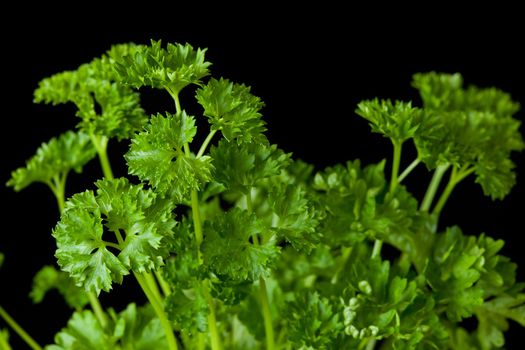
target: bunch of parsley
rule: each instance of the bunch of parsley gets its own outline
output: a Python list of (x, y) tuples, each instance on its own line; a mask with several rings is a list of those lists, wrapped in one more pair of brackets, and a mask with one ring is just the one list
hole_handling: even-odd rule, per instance
[[(499, 253), (504, 243), (484, 235), (465, 235), (458, 226), (440, 228), (439, 216), (455, 187), (465, 179), (474, 178), (486, 195), (499, 200), (507, 195), (516, 181), (510, 154), (525, 147), (515, 115), (519, 107), (508, 94), (496, 89), (464, 88), (461, 75), (429, 73), (414, 75), (413, 86), (419, 90), (423, 103), (421, 109), (408, 102), (373, 99), (359, 103), (356, 113), (369, 121), (372, 130), (389, 138), (393, 146), (392, 161), (379, 163), (363, 165), (356, 159), (315, 173), (312, 166), (296, 159), (268, 141), (260, 111), (264, 103), (245, 86), (222, 78), (208, 78), (210, 65), (203, 50), (189, 45), (152, 43), (148, 45), (119, 44), (92, 62), (42, 80), (34, 94), (36, 103), (74, 103), (79, 121), (76, 131), (69, 131), (43, 144), (24, 167), (14, 171), (8, 185), (19, 191), (36, 182), (46, 184), (55, 195), (61, 217), (53, 231), (58, 266), (44, 266), (35, 277), (30, 297), (38, 304), (49, 290), (57, 289), (74, 311), (68, 323), (45, 349), (213, 349), (501, 349), (509, 319), (525, 326), (525, 284), (516, 283), (516, 265)], [(140, 306), (133, 303), (121, 311), (99, 303), (98, 296), (126, 278), (135, 278), (150, 303)], [(71, 170), (79, 173), (93, 158), (98, 158), (104, 176), (85, 192), (66, 196), (66, 181)], [(148, 117), (141, 108), (138, 90), (144, 86), (164, 90), (173, 98), (175, 109)], [(126, 159), (130, 177), (114, 178), (107, 152), (111, 139), (130, 140)], [(425, 196), (419, 201), (403, 185), (415, 167), (422, 165), (434, 173)], [(196, 87), (195, 98), (207, 123), (198, 142), (196, 117), (188, 114), (179, 98), (182, 90)], [(42, 349), (1, 306), (0, 316), (33, 349)], [(403, 147), (413, 141), (418, 155), (406, 169), (400, 170)], [(399, 257), (387, 259), (380, 254), (385, 243), (399, 250)], [(8, 330), (0, 330), (0, 350), (10, 350)], [(467, 332), (462, 321), (477, 318), (477, 328)]]

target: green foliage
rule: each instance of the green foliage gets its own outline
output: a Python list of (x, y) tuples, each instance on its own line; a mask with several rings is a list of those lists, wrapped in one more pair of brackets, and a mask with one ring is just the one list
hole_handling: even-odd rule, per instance
[(239, 209), (235, 208), (207, 223), (205, 230), (207, 236), (202, 247), (204, 266), (218, 276), (227, 281), (243, 282), (247, 280), (254, 281), (269, 274), (268, 269), (278, 254), (279, 249), (275, 245), (275, 241), (272, 236), (268, 241), (257, 244), (250, 242), (250, 237), (261, 234), (264, 228), (255, 216)]
[[(93, 63), (81, 65), (76, 71), (68, 71), (54, 75), (41, 81), (38, 88), (35, 92), (35, 102), (51, 103), (55, 105), (71, 102), (78, 108), (77, 116), (81, 118), (78, 128), (87, 134), (102, 135), (110, 138), (115, 137), (120, 140), (128, 138), (145, 123), (146, 117), (140, 105), (139, 95), (127, 87), (115, 82), (110, 66), (99, 60), (95, 60)], [(121, 51), (117, 49), (113, 51)]]
[(511, 96), (495, 88), (482, 89), (475, 87), (463, 88), (462, 77), (458, 74), (450, 75), (433, 73), (415, 74), (413, 84), (420, 92), (428, 118), (433, 120), (434, 126), (414, 138), (420, 159), (432, 169), (440, 164), (452, 164), (458, 167), (473, 167), (476, 177), (476, 182), (481, 185), (485, 194), (500, 199), (506, 196), (515, 182), (514, 164), (510, 158), (511, 152), (525, 149), (525, 144), (519, 130), (520, 122), (512, 116), (519, 110), (519, 105), (511, 100)]
[[(35, 92), (35, 101), (55, 104), (73, 102), (81, 119), (78, 134), (70, 131), (40, 147), (24, 168), (14, 171), (8, 185), (18, 191), (37, 181), (50, 185), (63, 211), (53, 233), (57, 246), (56, 255), (61, 271), (47, 265), (36, 274), (30, 296), (38, 304), (49, 290), (56, 289), (76, 311), (46, 350), (75, 349), (171, 349), (255, 349), (282, 350), (307, 349), (458, 350), (503, 348), (510, 321), (525, 327), (525, 285), (516, 281), (517, 266), (500, 253), (504, 243), (483, 234), (476, 236), (464, 235), (458, 226), (441, 228), (438, 215), (457, 184), (472, 173), (488, 197), (504, 198), (516, 180), (511, 154), (525, 147), (515, 115), (519, 107), (508, 94), (493, 88), (464, 87), (460, 74), (415, 74), (413, 84), (419, 91), (424, 105), (414, 108), (412, 102), (373, 99), (359, 103), (356, 113), (368, 121), (373, 131), (390, 138), (395, 150), (391, 165), (388, 159), (372, 165), (353, 160), (318, 171), (312, 165), (294, 159), (267, 139), (261, 113), (263, 102), (251, 93), (249, 87), (222, 78), (203, 80), (209, 73), (204, 49), (152, 41), (150, 45), (121, 44), (74, 71), (64, 72), (43, 80)], [(97, 296), (131, 274), (135, 276), (151, 305), (139, 308), (133, 303), (120, 313), (99, 304)], [(106, 178), (95, 182), (96, 189), (73, 194), (65, 204), (67, 172), (78, 171), (98, 153)], [(157, 113), (148, 120), (140, 106), (139, 94), (131, 89), (145, 86), (167, 90), (175, 101), (175, 113)], [(106, 154), (108, 138), (131, 139), (125, 159), (135, 184), (125, 177), (114, 179)], [(420, 161), (435, 174), (421, 203), (402, 182)], [(204, 111), (190, 117), (181, 106), (178, 93), (189, 85), (197, 85), (196, 101)], [(414, 142), (419, 157), (400, 175), (402, 152), (405, 142)], [(7, 332), (0, 329), (0, 347), (9, 349)], [(441, 177), (450, 170), (449, 184), (440, 187)], [(463, 326), (465, 321), (475, 325), (469, 332)]]
[(37, 150), (35, 155), (26, 162), (26, 166), (13, 171), (10, 179), (6, 185), (13, 187), (17, 192), (35, 182), (39, 182), (53, 186), (53, 182), (58, 180), (61, 176), (67, 175), (69, 171), (73, 170), (79, 174), (82, 170), (83, 166), (93, 158), (96, 153), (94, 148), (91, 143), (89, 136), (84, 133), (68, 131), (57, 138), (53, 138), (47, 143), (43, 143)]
[(42, 302), (46, 294), (51, 290), (56, 289), (64, 298), (69, 307), (76, 309), (81, 309), (89, 302), (88, 298), (83, 289), (76, 286), (66, 273), (58, 270), (51, 266), (47, 265), (38, 271), (33, 280), (33, 285), (30, 296), (34, 304)]
[(146, 125), (143, 131), (134, 137), (129, 151), (125, 156), (128, 163), (130, 173), (136, 175), (143, 181), (147, 181), (161, 193), (170, 192), (177, 202), (189, 202), (190, 191), (201, 189), (206, 182), (210, 181), (213, 167), (209, 156), (197, 157), (187, 153), (184, 149), (192, 140), (196, 133), (195, 121), (193, 117), (187, 116), (184, 112), (179, 115), (172, 115), (167, 113), (166, 117), (159, 114), (151, 118), (150, 123)]
[(159, 321), (155, 316), (153, 311), (147, 307), (137, 308), (133, 302), (123, 311), (115, 315), (109, 327), (106, 330), (101, 327), (94, 314), (90, 311), (75, 312), (69, 321), (66, 328), (62, 329), (55, 337), (55, 345), (50, 345), (45, 348), (47, 350), (68, 350), (72, 349), (85, 350), (141, 350), (164, 349), (167, 347), (164, 334)]
[(174, 44), (168, 43), (167, 48), (162, 48), (160, 40), (156, 41), (152, 40), (150, 46), (139, 46), (127, 53), (123, 53), (122, 51), (110, 52), (110, 57), (116, 61), (115, 67), (118, 79), (125, 83), (135, 87), (148, 86), (155, 88), (165, 89), (173, 94), (177, 94), (186, 86), (190, 84), (200, 84), (201, 79), (209, 75), (208, 67), (211, 66), (209, 62), (205, 61), (205, 50), (200, 49), (194, 50), (192, 46), (188, 44)]
[(413, 137), (421, 128), (424, 121), (421, 110), (412, 106), (411, 102), (406, 103), (401, 101), (396, 101), (393, 103), (389, 100), (380, 100), (377, 99), (369, 101), (364, 101), (359, 103), (356, 113), (369, 121), (373, 132), (380, 133), (389, 138), (394, 142), (401, 143)]
[[(160, 267), (168, 253), (166, 245), (171, 238), (174, 221), (171, 214), (173, 207), (157, 197), (151, 190), (144, 190), (141, 185), (132, 185), (124, 178), (113, 180), (101, 180), (96, 183), (97, 192), (87, 191), (73, 196), (66, 204), (66, 208), (59, 222), (53, 232), (58, 248), (56, 254), (59, 264), (64, 271), (68, 272), (78, 285), (82, 286), (88, 291), (99, 293), (101, 289), (109, 292), (112, 282), (121, 283), (124, 275), (128, 274), (130, 270), (141, 273)], [(117, 238), (117, 242), (107, 241), (105, 230), (113, 233)], [(107, 248), (116, 247), (118, 254)]]
[(261, 119), (260, 110), (264, 105), (260, 99), (250, 93), (250, 88), (243, 85), (235, 84), (225, 79), (216, 80), (212, 78), (206, 85), (197, 91), (197, 99), (204, 109), (204, 116), (208, 117), (212, 130), (220, 130), (226, 140), (231, 141), (235, 139), (238, 141), (249, 142), (260, 139), (261, 135), (266, 129), (265, 124)]

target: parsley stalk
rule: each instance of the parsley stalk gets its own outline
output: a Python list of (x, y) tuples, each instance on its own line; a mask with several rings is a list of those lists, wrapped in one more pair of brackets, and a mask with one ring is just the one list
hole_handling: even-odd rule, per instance
[[(202, 290), (209, 307), (208, 322), (208, 326), (210, 331), (211, 343), (212, 350), (222, 350), (222, 344), (217, 325), (214, 301), (209, 291), (209, 280), (205, 279), (201, 284)], [(194, 230), (197, 246), (199, 262), (202, 262), (202, 255), (200, 247), (203, 241), (202, 224), (200, 213), (198, 193), (194, 188), (191, 192), (191, 206), (194, 226)], [(178, 93), (168, 90), (168, 91), (174, 100), (177, 115), (182, 114)], [(183, 147), (186, 156), (191, 157), (191, 152), (188, 143), (185, 143)], [(208, 143), (212, 140), (213, 134), (211, 133), (207, 136)], [(205, 143), (201, 149), (203, 154), (205, 147)]]
[(31, 349), (36, 350), (42, 350), (42, 347), (23, 329), (5, 310), (1, 305), (0, 307), (0, 317), (5, 320), (6, 323), (22, 338)]
[(450, 175), (449, 181), (432, 212), (434, 214), (439, 217), (439, 215), (456, 185), (469, 175), (474, 172), (474, 167), (469, 167), (466, 165), (459, 169), (457, 166), (454, 166)]
[[(261, 276), (259, 279), (259, 291), (261, 306), (264, 322), (266, 337), (266, 350), (275, 350), (275, 340), (270, 306), (266, 283), (265, 279)], [(251, 195), (251, 190), (245, 195), (246, 201), (246, 207), (249, 214), (253, 214), (253, 205)], [(253, 237), (253, 241), (255, 245), (259, 245), (259, 240), (256, 234)]]
[(429, 211), (430, 207), (438, 189), (443, 176), (448, 169), (450, 164), (440, 165), (435, 169), (433, 176), (429, 185), (426, 192), (420, 208), (421, 211)]

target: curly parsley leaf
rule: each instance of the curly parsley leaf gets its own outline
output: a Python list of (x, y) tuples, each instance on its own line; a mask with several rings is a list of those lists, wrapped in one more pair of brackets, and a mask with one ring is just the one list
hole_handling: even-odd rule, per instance
[(74, 309), (82, 309), (89, 301), (88, 297), (84, 290), (76, 286), (73, 280), (69, 277), (67, 273), (58, 270), (51, 266), (47, 265), (38, 271), (33, 280), (33, 285), (30, 294), (33, 303), (37, 304), (42, 302), (46, 294), (51, 290), (56, 289), (64, 298), (68, 306)]
[(274, 181), (269, 194), (268, 201), (273, 213), (276, 217), (273, 221), (273, 227), (279, 236), (284, 238), (288, 242), (296, 249), (310, 252), (319, 241), (319, 233), (315, 232), (319, 221), (319, 214), (307, 198), (307, 193), (305, 189), (302, 185), (294, 184), (277, 184)]
[(134, 303), (130, 303), (126, 309), (119, 313), (115, 326), (114, 334), (119, 337), (120, 347), (122, 349), (144, 350), (157, 349), (164, 349), (168, 347), (165, 334), (160, 322), (151, 307), (146, 306), (138, 307)]
[(420, 158), (430, 169), (442, 164), (452, 164), (457, 167), (472, 167), (476, 175), (476, 181), (482, 186), (484, 193), (494, 199), (506, 197), (515, 182), (514, 164), (510, 157), (512, 152), (524, 150), (525, 144), (519, 130), (520, 122), (512, 116), (519, 110), (519, 105), (511, 100), (511, 96), (495, 88), (482, 89), (475, 87), (463, 88), (462, 77), (458, 74), (451, 75), (433, 73), (415, 74), (413, 84), (419, 91), (423, 100), (426, 113), (432, 117), (437, 126), (415, 137), (415, 142)]
[(264, 180), (280, 174), (283, 169), (290, 163), (290, 154), (286, 154), (275, 145), (270, 145), (267, 141), (259, 143), (254, 142), (246, 144), (238, 144), (234, 142), (229, 142), (225, 140), (221, 140), (217, 146), (212, 147), (210, 155), (213, 160), (216, 170), (214, 174), (216, 181), (222, 184), (230, 191), (237, 191), (247, 195), (252, 187), (258, 186)]
[(117, 339), (114, 335), (105, 333), (103, 329), (93, 313), (88, 310), (75, 312), (68, 322), (67, 327), (61, 330), (55, 337), (55, 345), (46, 346), (45, 350), (67, 350), (71, 349), (88, 350), (111, 350), (116, 349)]
[(35, 155), (26, 162), (26, 166), (13, 171), (7, 185), (13, 187), (16, 191), (20, 191), (36, 181), (50, 185), (72, 169), (79, 174), (82, 170), (83, 166), (88, 162), (95, 157), (96, 153), (89, 136), (84, 133), (68, 131), (57, 138), (53, 138), (47, 143), (43, 143), (37, 150)]
[(197, 91), (197, 101), (201, 104), (204, 109), (204, 114), (210, 121), (212, 130), (220, 130), (227, 141), (237, 140), (239, 142), (249, 142), (260, 139), (262, 133), (266, 130), (264, 121), (262, 121), (260, 110), (264, 105), (260, 98), (250, 93), (250, 88), (243, 85), (233, 83), (226, 79), (217, 80), (212, 78), (208, 83)]
[(414, 137), (424, 120), (422, 111), (418, 108), (412, 107), (412, 103), (399, 101), (381, 100), (375, 99), (373, 100), (360, 102), (356, 111), (357, 114), (369, 121), (373, 132), (380, 133), (389, 138), (394, 142), (400, 144), (409, 139)]
[(340, 315), (335, 311), (327, 298), (323, 298), (316, 292), (309, 292), (297, 296), (295, 301), (288, 304), (289, 334), (289, 342), (295, 347), (303, 349), (331, 349), (332, 342), (337, 338), (344, 328)]
[[(89, 291), (99, 293), (101, 289), (109, 292), (112, 282), (121, 283), (124, 275), (128, 274), (130, 269), (135, 272), (142, 273), (161, 266), (168, 253), (167, 244), (171, 239), (172, 229), (175, 223), (171, 215), (172, 205), (156, 205), (156, 195), (150, 190), (145, 190), (139, 185), (132, 185), (124, 178), (114, 180), (101, 180), (96, 183), (98, 188), (96, 196), (91, 190), (75, 195), (66, 204), (66, 208), (53, 233), (58, 247), (56, 255), (62, 270), (68, 272), (75, 281)], [(125, 234), (124, 240), (114, 243), (103, 238), (105, 228), (119, 237), (121, 229)], [(119, 250), (118, 254), (114, 253), (108, 247)]]
[(156, 41), (152, 40), (150, 46), (140, 46), (128, 54), (110, 55), (116, 62), (115, 68), (120, 81), (138, 88), (144, 86), (148, 86), (156, 88), (165, 89), (172, 94), (177, 94), (186, 86), (192, 84), (200, 84), (201, 79), (210, 74), (208, 68), (212, 63), (205, 61), (205, 55), (206, 49), (194, 49), (190, 44), (174, 44), (168, 43), (165, 49), (163, 48), (160, 40)]
[(204, 265), (223, 280), (236, 282), (253, 281), (268, 274), (268, 269), (278, 255), (280, 249), (276, 246), (273, 238), (259, 245), (250, 242), (252, 236), (260, 233), (263, 228), (255, 216), (237, 208), (234, 208), (225, 214), (205, 223), (206, 236), (201, 247), (203, 256)]
[(82, 119), (77, 128), (88, 134), (103, 135), (109, 138), (115, 137), (120, 140), (130, 138), (147, 120), (143, 110), (140, 105), (139, 95), (128, 87), (113, 81), (113, 76), (108, 71), (107, 65), (97, 61), (93, 63), (81, 65), (76, 71), (62, 72), (41, 81), (38, 88), (35, 92), (35, 102), (42, 103), (62, 104), (70, 102), (74, 103), (78, 110), (76, 115)]
[(172, 115), (168, 113), (164, 116), (160, 115), (154, 116), (141, 133), (137, 134), (132, 140), (129, 152), (125, 155), (129, 168), (130, 173), (136, 175), (143, 181), (147, 181), (160, 192), (165, 193), (169, 191), (175, 198), (179, 202), (189, 201), (189, 195), (191, 191), (201, 189), (206, 182), (210, 181), (213, 168), (210, 157), (206, 156), (200, 157), (189, 155), (184, 152), (185, 145), (191, 142), (196, 133), (195, 119), (183, 113), (176, 115)]
[(60, 331), (55, 337), (55, 344), (47, 346), (46, 350), (67, 350), (71, 349), (88, 350), (129, 350), (139, 350), (162, 349), (168, 348), (164, 332), (158, 319), (153, 311), (148, 307), (137, 308), (133, 302), (125, 310), (114, 316), (114, 318), (107, 329), (103, 329), (92, 312), (87, 310), (83, 311), (75, 312), (65, 328)]

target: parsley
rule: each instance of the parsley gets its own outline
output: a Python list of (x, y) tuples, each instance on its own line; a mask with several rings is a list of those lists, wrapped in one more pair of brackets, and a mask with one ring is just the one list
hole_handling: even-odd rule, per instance
[[(519, 106), (505, 92), (492, 88), (464, 87), (460, 74), (423, 73), (414, 75), (413, 86), (419, 90), (422, 103), (373, 99), (359, 103), (355, 112), (369, 122), (372, 130), (390, 139), (393, 147), (392, 159), (369, 165), (356, 160), (317, 171), (269, 142), (261, 111), (264, 104), (247, 86), (221, 78), (211, 78), (205, 49), (195, 49), (189, 44), (167, 44), (152, 40), (150, 45), (121, 44), (74, 71), (63, 72), (42, 80), (35, 92), (35, 102), (75, 104), (80, 120), (75, 131), (69, 131), (43, 144), (25, 166), (15, 170), (7, 184), (19, 192), (36, 181), (47, 185), (55, 195), (61, 216), (52, 233), (56, 243), (57, 266), (44, 266), (35, 276), (30, 297), (36, 303), (42, 302), (46, 293), (55, 288), (74, 311), (68, 323), (45, 349), (268, 349), (496, 349), (505, 346), (504, 334), (512, 321), (525, 326), (525, 285), (516, 281), (516, 265), (500, 253), (505, 242), (482, 235), (464, 234), (458, 226), (441, 228), (438, 217), (456, 186), (472, 175), (487, 196), (500, 200), (509, 193), (516, 180), (511, 154), (525, 148), (515, 115)], [(143, 307), (132, 303), (120, 312), (100, 303), (97, 297), (125, 279), (135, 279), (149, 300)], [(66, 178), (72, 170), (77, 173), (97, 155), (104, 176), (85, 192), (68, 195)], [(174, 100), (174, 109), (147, 117), (140, 105), (140, 88), (146, 86), (166, 91)], [(107, 154), (110, 140), (130, 140), (126, 155), (129, 177), (114, 178)], [(403, 183), (420, 163), (433, 173), (425, 197), (416, 198)], [(1, 306), (0, 317), (33, 349), (42, 349)], [(189, 116), (179, 98), (180, 91), (193, 88), (201, 111)], [(417, 150), (417, 158), (402, 172), (400, 168), (404, 147), (411, 142)], [(0, 350), (10, 349), (8, 330), (0, 329)], [(399, 251), (399, 257), (387, 258), (381, 251), (385, 243)], [(464, 320), (476, 320), (476, 329), (463, 329)], [(209, 123), (203, 136), (198, 120)], [(448, 181), (440, 194), (440, 183), (448, 173)]]

